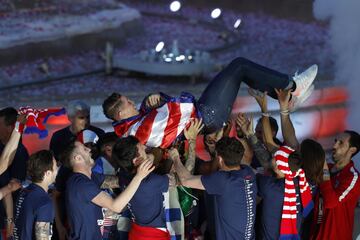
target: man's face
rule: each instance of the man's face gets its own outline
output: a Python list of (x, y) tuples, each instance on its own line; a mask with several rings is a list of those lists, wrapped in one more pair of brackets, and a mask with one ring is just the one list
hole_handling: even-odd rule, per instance
[(91, 167), (94, 165), (94, 161), (91, 156), (91, 149), (86, 147), (85, 145), (80, 142), (76, 141), (78, 142), (75, 142), (75, 150), (76, 154), (80, 155), (84, 161), (85, 164)]
[(121, 106), (119, 110), (121, 112), (120, 117), (121, 115), (121, 119), (125, 119), (133, 116), (134, 115), (134, 111), (136, 111), (136, 107), (134, 102), (127, 97), (122, 95), (120, 98), (121, 104)]
[(333, 146), (332, 153), (333, 158), (334, 162), (339, 162), (339, 161), (348, 157), (351, 156), (350, 149), (350, 145), (349, 141), (350, 139), (350, 135), (346, 133), (341, 133), (335, 138), (335, 142)]
[(145, 159), (147, 159), (146, 148), (146, 146), (140, 143), (137, 144), (138, 153), (138, 157)]
[(13, 130), (13, 126), (9, 125), (6, 125), (4, 117), (0, 117), (0, 141), (4, 144), (6, 144), (10, 137)]
[(90, 117), (89, 112), (85, 111), (79, 111), (75, 114), (76, 115), (70, 118), (70, 119), (73, 130), (77, 133), (78, 133), (88, 127), (90, 123)]

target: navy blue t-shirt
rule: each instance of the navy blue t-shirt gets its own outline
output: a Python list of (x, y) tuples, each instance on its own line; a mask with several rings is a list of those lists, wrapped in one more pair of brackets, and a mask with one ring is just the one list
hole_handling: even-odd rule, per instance
[(256, 200), (257, 188), (255, 175), (250, 167), (241, 165), (241, 169), (232, 171), (220, 171), (201, 177), (202, 184), (203, 184), (207, 193), (214, 196), (214, 211), (217, 239), (227, 240), (232, 239), (236, 240), (243, 239), (255, 239), (254, 227), (256, 208)]
[(161, 227), (166, 227), (166, 222), (163, 203), (164, 200), (163, 193), (167, 191), (169, 186), (169, 179), (167, 175), (159, 175), (151, 173), (141, 183), (138, 189), (133, 197), (130, 201), (128, 205), (133, 218), (138, 225), (145, 226), (160, 228)]
[(55, 215), (53, 204), (51, 199), (45, 190), (39, 186), (35, 184), (30, 184), (29, 186), (21, 191), (15, 207), (15, 217), (14, 240), (28, 240), (35, 239), (34, 230), (34, 226), (35, 222), (47, 222), (51, 223), (49, 235), (52, 235), (52, 225)]
[(70, 239), (89, 240), (97, 240), (102, 238), (100, 230), (100, 221), (103, 219), (102, 208), (93, 203), (92, 204), (92, 199), (96, 197), (101, 191), (99, 185), (95, 180), (89, 179), (86, 175), (79, 173), (73, 173), (67, 182), (66, 189), (66, 201), (67, 213), (68, 217), (71, 227)]
[[(257, 174), (258, 195), (262, 198), (262, 210), (259, 224), (258, 228), (259, 232), (257, 233), (260, 239), (279, 239), (282, 212), (284, 196), (285, 184), (285, 178), (278, 179), (274, 177)], [(298, 232), (300, 232), (301, 222), (301, 212), (302, 212), (299, 195), (299, 189), (300, 188), (296, 187), (297, 201), (297, 209), (298, 213), (297, 218), (297, 226)], [(297, 186), (299, 181), (295, 177), (295, 186)]]

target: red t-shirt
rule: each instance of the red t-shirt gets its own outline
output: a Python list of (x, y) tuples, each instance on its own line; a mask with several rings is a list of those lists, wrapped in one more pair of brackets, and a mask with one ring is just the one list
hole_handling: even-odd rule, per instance
[[(339, 239), (343, 240), (352, 239), (354, 220), (354, 214), (356, 206), (360, 196), (360, 184), (359, 173), (355, 168), (352, 161), (339, 172), (331, 176), (331, 180), (323, 182), (319, 187), (321, 193), (316, 196), (316, 202), (314, 210), (314, 225), (312, 239), (325, 239), (329, 240), (333, 239), (335, 240)], [(322, 219), (320, 224), (318, 219)], [(318, 216), (322, 214), (322, 218)]]

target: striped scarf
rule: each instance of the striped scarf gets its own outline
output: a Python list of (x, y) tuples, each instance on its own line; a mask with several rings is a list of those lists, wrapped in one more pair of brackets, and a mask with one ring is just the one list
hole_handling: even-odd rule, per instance
[(300, 189), (301, 201), (303, 208), (303, 215), (306, 216), (310, 212), (313, 207), (312, 197), (310, 188), (306, 179), (304, 171), (300, 168), (299, 170), (294, 173), (290, 170), (288, 162), (288, 157), (294, 150), (287, 146), (282, 146), (275, 154), (275, 158), (278, 169), (285, 175), (285, 189), (283, 205), (281, 224), (280, 229), (280, 239), (300, 239), (297, 230), (297, 219), (296, 192), (294, 182), (294, 177), (299, 177), (299, 185)]
[(26, 107), (21, 107), (18, 111), (19, 114), (24, 114), (27, 116), (26, 119), (26, 123), (19, 126), (19, 130), (21, 133), (24, 129), (24, 134), (38, 134), (38, 135), (40, 139), (45, 138), (47, 137), (48, 133), (48, 132), (44, 125), (47, 121), (49, 117), (53, 116), (57, 116), (64, 115), (66, 112), (64, 108), (41, 109), (36, 109), (28, 106)]
[(135, 136), (142, 144), (151, 147), (158, 147), (165, 148), (169, 147), (182, 132), (188, 124), (190, 119), (196, 117), (197, 115), (195, 107), (195, 99), (190, 93), (181, 93), (180, 97), (177, 98), (171, 97), (161, 93), (162, 105), (155, 109), (147, 108), (144, 100), (141, 107), (139, 115), (138, 115), (113, 123), (113, 126), (117, 135), (121, 137), (125, 137), (131, 135)]

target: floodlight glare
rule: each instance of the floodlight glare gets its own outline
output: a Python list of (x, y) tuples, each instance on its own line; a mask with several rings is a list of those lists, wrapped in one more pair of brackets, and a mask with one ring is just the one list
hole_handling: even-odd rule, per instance
[(239, 27), (241, 23), (241, 19), (237, 19), (235, 23), (234, 22), (234, 27), (235, 29), (239, 28)]
[(164, 42), (163, 41), (159, 42), (156, 46), (155, 51), (157, 52), (161, 52), (163, 50), (164, 46)]
[(219, 8), (215, 8), (211, 13), (211, 17), (214, 19), (216, 19), (220, 17), (221, 13), (221, 9)]
[(173, 1), (170, 5), (170, 11), (175, 12), (179, 11), (181, 7), (181, 3), (178, 1)]

